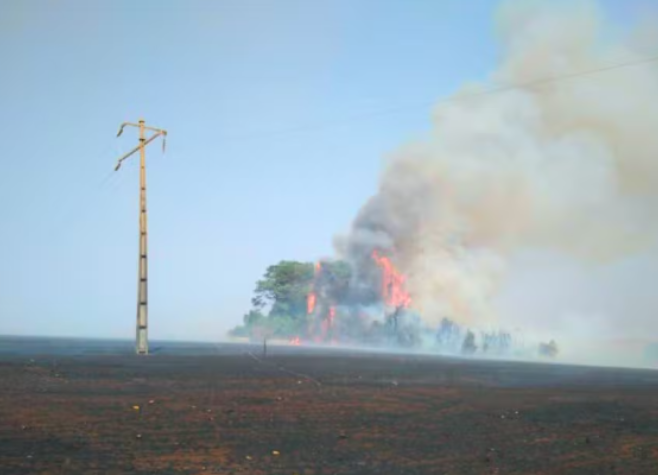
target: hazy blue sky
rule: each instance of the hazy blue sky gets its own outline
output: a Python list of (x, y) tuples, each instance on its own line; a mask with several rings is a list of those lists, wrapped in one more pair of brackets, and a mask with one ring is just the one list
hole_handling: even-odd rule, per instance
[[(120, 122), (140, 118), (170, 132), (165, 156), (157, 143), (149, 147), (150, 305), (151, 336), (158, 338), (217, 339), (248, 310), (253, 285), (268, 266), (282, 259), (312, 260), (332, 254), (332, 237), (347, 228), (363, 201), (374, 192), (383, 156), (401, 144), (423, 133), (429, 125), (429, 104), (469, 81), (483, 80), (496, 64), (496, 48), (492, 18), (498, 1), (368, 0), (236, 0), (160, 2), (108, 1), (16, 1), (4, 1), (0, 7), (0, 133), (2, 157), (0, 180), (0, 333), (133, 337), (136, 302), (138, 173), (135, 160), (106, 180), (120, 154), (137, 144), (135, 132), (129, 129), (120, 139), (113, 138)], [(604, 6), (621, 26), (650, 2), (605, 1)], [(387, 115), (373, 113), (403, 107)]]

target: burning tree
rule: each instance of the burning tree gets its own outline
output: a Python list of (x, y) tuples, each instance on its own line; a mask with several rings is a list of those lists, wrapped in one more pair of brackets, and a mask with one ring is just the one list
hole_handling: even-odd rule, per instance
[[(309, 324), (307, 335), (312, 341), (321, 342), (389, 343), (399, 346), (417, 346), (420, 340), (414, 326), (402, 321), (411, 302), (411, 298), (405, 287), (405, 277), (395, 267), (389, 257), (375, 250), (367, 260), (360, 263), (339, 261), (322, 261), (315, 264), (314, 279), (306, 299)], [(378, 317), (373, 314), (373, 309), (377, 309)]]
[[(304, 342), (362, 344), (370, 346), (392, 346), (402, 348), (418, 348), (426, 341), (435, 341), (435, 349), (441, 353), (456, 354), (508, 355), (512, 353), (514, 342), (510, 333), (504, 331), (476, 332), (466, 329), (450, 318), (444, 318), (438, 327), (430, 327), (411, 309), (412, 297), (405, 287), (406, 276), (398, 270), (389, 256), (395, 253), (375, 250), (371, 252), (370, 258), (354, 262), (324, 260), (314, 264), (294, 261), (282, 261), (268, 268), (263, 277), (257, 283), (252, 301), (253, 307), (244, 317), (244, 325), (233, 330), (231, 334), (259, 340), (266, 338), (284, 338), (292, 345), (304, 344)], [(557, 355), (557, 345), (550, 343), (540, 347), (540, 355), (549, 356)]]
[(418, 347), (421, 342), (420, 334), (421, 324), (416, 319), (410, 320), (407, 310), (411, 306), (412, 299), (405, 286), (406, 276), (395, 267), (390, 258), (375, 249), (372, 253), (372, 260), (380, 270), (380, 298), (386, 314), (386, 320), (389, 336), (388, 340), (399, 346), (406, 347)]
[[(257, 283), (252, 301), (253, 307), (244, 317), (244, 324), (231, 332), (236, 336), (245, 336), (258, 340), (271, 337), (287, 339), (290, 344), (299, 345), (305, 342), (365, 344), (371, 346), (392, 346), (406, 348), (418, 348), (426, 341), (436, 341), (435, 349), (442, 353), (504, 355), (512, 353), (512, 335), (504, 331), (477, 332), (478, 343), (474, 331), (463, 329), (457, 322), (445, 317), (438, 327), (430, 327), (411, 309), (412, 297), (405, 287), (406, 276), (398, 270), (389, 255), (393, 252), (371, 251), (370, 258), (354, 262), (324, 260), (314, 264), (294, 261), (282, 261), (268, 268), (264, 276)], [(554, 356), (558, 347), (553, 343), (540, 347), (540, 354)]]
[(313, 282), (307, 296), (307, 309), (308, 323), (307, 336), (317, 342), (335, 341), (337, 334), (337, 306), (346, 304), (348, 300), (349, 286), (351, 275), (351, 269), (348, 264), (342, 261), (322, 261), (315, 264)]
[(257, 282), (252, 302), (253, 308), (243, 319), (244, 324), (231, 332), (235, 335), (243, 335), (258, 338), (260, 334), (266, 333), (276, 337), (288, 337), (296, 333), (305, 326), (306, 304), (306, 296), (310, 285), (313, 279), (313, 264), (294, 261), (282, 261), (277, 264), (268, 267), (262, 279)]
[(381, 297), (384, 303), (388, 306), (396, 309), (409, 307), (411, 303), (411, 298), (404, 286), (406, 277), (397, 270), (388, 257), (381, 255), (376, 249), (372, 255), (374, 262), (378, 265), (381, 270)]
[[(282, 261), (267, 268), (265, 275), (257, 283), (252, 301), (253, 309), (243, 317), (244, 324), (231, 331), (234, 336), (248, 336), (256, 339), (265, 332), (272, 336), (290, 338), (309, 336), (309, 314), (312, 314), (329, 301), (340, 303), (345, 297), (349, 282), (349, 265), (339, 261), (316, 264), (294, 261)], [(330, 317), (333, 322), (336, 313), (335, 307)]]
[(355, 342), (376, 341), (393, 343), (403, 346), (417, 346), (420, 340), (416, 330), (417, 323), (408, 319), (407, 312), (412, 300), (405, 288), (405, 276), (398, 271), (389, 257), (375, 250), (365, 264), (369, 278), (364, 286), (355, 285), (354, 273), (356, 265), (343, 261), (320, 261), (315, 264), (292, 261), (283, 261), (268, 268), (263, 278), (257, 282), (254, 296), (252, 300), (253, 308), (244, 318), (244, 325), (233, 330), (233, 334), (256, 338), (264, 332), (275, 337), (285, 337), (296, 342), (307, 340), (318, 342)]

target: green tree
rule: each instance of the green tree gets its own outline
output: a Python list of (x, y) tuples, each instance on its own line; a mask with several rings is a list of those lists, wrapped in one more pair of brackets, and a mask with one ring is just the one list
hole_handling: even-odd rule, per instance
[[(268, 267), (262, 279), (257, 282), (252, 301), (253, 309), (243, 317), (244, 324), (231, 331), (232, 336), (249, 336), (253, 338), (261, 338), (265, 335), (280, 337), (289, 337), (305, 333), (308, 324), (307, 313), (307, 297), (310, 291), (314, 289), (324, 298), (328, 298), (333, 306), (347, 301), (352, 268), (344, 261), (323, 261), (321, 273), (316, 277), (313, 263), (293, 261), (282, 261), (277, 264)], [(269, 307), (267, 314), (264, 312)]]
[(240, 337), (245, 337), (252, 336), (254, 329), (261, 328), (267, 325), (267, 318), (258, 310), (252, 310), (243, 316), (243, 324), (236, 327), (229, 332), (229, 336)]
[(243, 317), (244, 325), (248, 327), (252, 327), (262, 325), (266, 322), (266, 318), (260, 311), (256, 310), (252, 310)]
[(306, 299), (313, 282), (314, 271), (313, 264), (294, 261), (282, 261), (277, 264), (267, 268), (264, 278), (257, 282), (255, 293), (252, 303), (255, 309), (260, 311), (270, 304), (269, 316), (286, 315), (296, 320), (306, 315)]

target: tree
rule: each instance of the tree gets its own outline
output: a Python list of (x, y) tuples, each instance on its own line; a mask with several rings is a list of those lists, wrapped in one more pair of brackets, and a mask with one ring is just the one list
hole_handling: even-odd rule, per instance
[(352, 272), (350, 265), (344, 261), (325, 261), (321, 263), (321, 270), (318, 276), (318, 286), (325, 290), (325, 295), (333, 302), (337, 304), (346, 303), (349, 297), (349, 291)]
[(294, 261), (282, 261), (277, 264), (267, 268), (264, 278), (257, 282), (255, 293), (252, 303), (255, 309), (262, 310), (265, 306), (270, 305), (269, 316), (286, 315), (296, 319), (306, 315), (306, 298), (313, 282), (314, 272), (313, 264)]
[(256, 310), (252, 310), (243, 317), (244, 325), (248, 327), (252, 327), (264, 324), (266, 318), (260, 311)]
[(468, 330), (465, 338), (462, 345), (462, 353), (467, 354), (472, 354), (476, 352), (477, 348), (475, 341), (475, 335), (472, 331)]
[(293, 261), (282, 261), (277, 264), (268, 267), (262, 279), (257, 282), (252, 301), (253, 309), (243, 317), (244, 324), (231, 331), (232, 336), (249, 336), (253, 338), (260, 338), (265, 334), (278, 337), (290, 337), (303, 334), (308, 330), (307, 305), (307, 297), (310, 291), (317, 291), (319, 298), (326, 299), (331, 306), (347, 302), (352, 269), (346, 262), (340, 261), (322, 262), (321, 272), (316, 275), (313, 263)]
[(252, 310), (243, 316), (243, 324), (236, 327), (229, 332), (229, 335), (235, 337), (246, 337), (253, 336), (254, 330), (264, 327), (267, 323), (266, 317), (258, 310)]

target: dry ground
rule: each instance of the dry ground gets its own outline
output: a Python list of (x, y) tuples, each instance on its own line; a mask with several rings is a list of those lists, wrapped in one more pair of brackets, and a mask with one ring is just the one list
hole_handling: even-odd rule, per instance
[(308, 474), (562, 474), (658, 474), (658, 372), (444, 359), (415, 356), (385, 356), (271, 349), (265, 360), (256, 347), (237, 347), (233, 350), (199, 356), (158, 354), (143, 358), (130, 355), (57, 355), (45, 356), (6, 354), (0, 357), (0, 473), (5, 474)]

